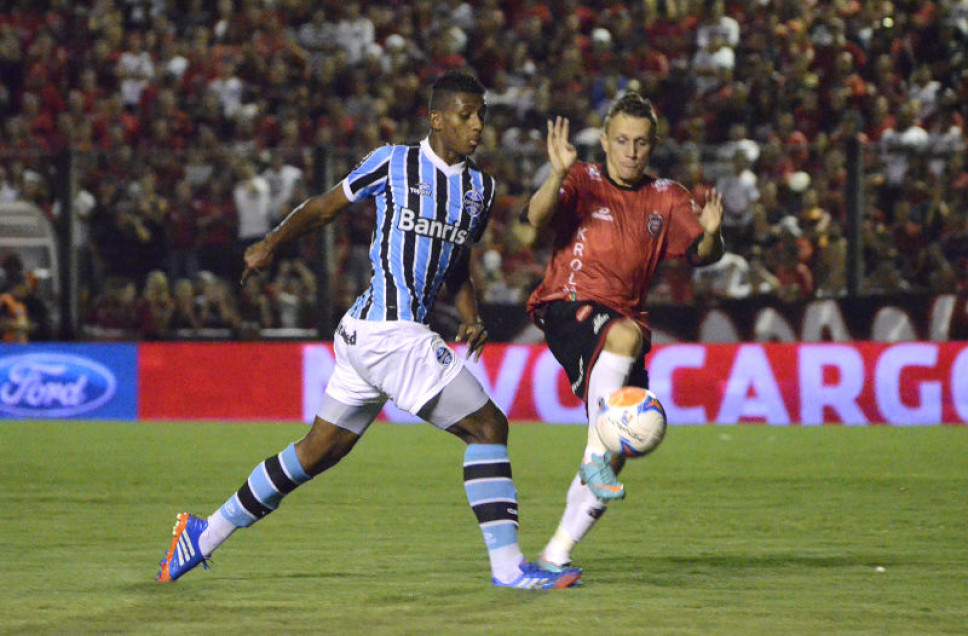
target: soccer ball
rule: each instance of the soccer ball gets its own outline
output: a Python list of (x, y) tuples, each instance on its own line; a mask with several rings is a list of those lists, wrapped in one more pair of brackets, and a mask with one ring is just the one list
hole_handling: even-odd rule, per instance
[(641, 457), (655, 450), (663, 439), (666, 428), (666, 418), (664, 410), (656, 395), (643, 388), (627, 386), (609, 395), (603, 402), (601, 412), (596, 422), (596, 429), (603, 444), (612, 454), (628, 457)]

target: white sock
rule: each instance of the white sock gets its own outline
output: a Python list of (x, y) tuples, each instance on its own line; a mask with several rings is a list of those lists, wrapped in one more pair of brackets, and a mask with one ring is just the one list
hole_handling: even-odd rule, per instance
[(585, 451), (585, 459), (589, 460), (591, 455), (602, 455), (606, 450), (597, 433), (595, 425), (600, 409), (600, 405), (607, 396), (625, 386), (635, 359), (604, 350), (599, 355), (593, 367), (588, 381), (587, 406), (589, 421), (587, 444)]
[[(571, 562), (571, 550), (581, 541), (607, 509), (607, 505), (597, 498), (590, 489), (581, 483), (580, 477), (576, 475), (569, 488), (564, 513), (556, 531), (543, 552), (543, 557), (550, 562), (561, 565)], [(611, 393), (625, 386), (635, 359), (604, 350), (599, 354), (588, 380), (587, 406), (589, 421), (587, 441), (584, 457), (588, 461), (591, 455), (603, 455), (606, 451), (597, 433), (595, 425), (600, 409), (600, 403)]]
[(600, 517), (606, 512), (607, 505), (598, 499), (587, 486), (583, 485), (578, 475), (576, 475), (568, 490), (566, 507), (558, 527), (555, 533), (543, 551), (542, 556), (546, 560), (559, 565), (564, 565), (571, 562), (571, 551), (584, 537), (592, 528)]
[(492, 576), (503, 583), (509, 583), (518, 578), (521, 574), (520, 564), (525, 560), (518, 544), (515, 544), (490, 551), (489, 555), (491, 563)]
[(224, 517), (219, 509), (214, 512), (208, 519), (208, 526), (199, 537), (199, 548), (206, 559), (209, 558), (214, 551), (238, 528)]

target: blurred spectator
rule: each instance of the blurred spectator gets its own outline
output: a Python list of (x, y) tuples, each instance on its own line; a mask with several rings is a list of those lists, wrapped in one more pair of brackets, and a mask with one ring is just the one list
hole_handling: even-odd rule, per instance
[(173, 309), (169, 325), (172, 331), (176, 333), (185, 331), (196, 332), (202, 326), (197, 313), (194, 286), (188, 278), (182, 278), (175, 281), (173, 296)]
[(347, 219), (343, 225), (341, 275), (338, 280), (339, 288), (340, 305), (348, 308), (352, 301), (368, 284), (372, 272), (369, 257), (369, 248), (372, 237), (375, 218), (375, 207), (371, 202), (366, 201), (356, 205), (343, 216)]
[(150, 53), (144, 49), (144, 38), (140, 32), (132, 32), (127, 35), (127, 47), (118, 60), (117, 71), (121, 96), (125, 107), (133, 111), (139, 106), (143, 92), (155, 75), (155, 68)]
[(753, 206), (760, 196), (757, 186), (757, 176), (749, 169), (750, 163), (746, 153), (742, 148), (737, 148), (731, 158), (731, 172), (717, 181), (716, 187), (723, 197), (723, 217), (722, 232), (727, 246), (734, 246), (747, 243), (753, 238)]
[(901, 275), (901, 269), (897, 260), (897, 253), (895, 249), (891, 248), (878, 260), (873, 269), (864, 280), (864, 292), (870, 295), (902, 293), (912, 291), (912, 285)]
[(724, 80), (731, 77), (731, 73), (735, 66), (735, 52), (727, 44), (722, 34), (713, 30), (707, 43), (698, 49), (691, 62), (691, 70), (697, 94), (703, 96), (723, 84)]
[(750, 281), (750, 265), (744, 257), (736, 253), (727, 251), (717, 263), (697, 268), (693, 271), (693, 289), (696, 296), (700, 298), (711, 299), (721, 298), (738, 299), (745, 298), (751, 294), (752, 288)]
[(483, 302), (490, 303), (519, 303), (523, 301), (523, 294), (521, 289), (510, 286), (506, 281), (503, 269), (503, 259), (501, 253), (493, 248), (486, 251), (481, 257), (481, 262), (483, 278), (480, 291)]
[(148, 274), (141, 299), (138, 304), (138, 309), (141, 335), (144, 340), (160, 340), (171, 336), (171, 326), (175, 305), (170, 294), (168, 277), (162, 270), (154, 270)]
[(351, 1), (344, 4), (342, 17), (336, 26), (336, 40), (339, 45), (346, 53), (347, 63), (354, 66), (364, 60), (365, 51), (375, 42), (375, 29), (369, 18), (362, 14), (360, 8), (360, 2)]
[(243, 252), (248, 246), (264, 237), (271, 227), (274, 220), (272, 215), (270, 185), (264, 177), (256, 173), (254, 163), (246, 158), (238, 163), (237, 180), (233, 189), (233, 199), (238, 220), (235, 265), (241, 267)]
[(238, 253), (236, 246), (238, 216), (226, 177), (213, 178), (203, 190), (199, 203), (199, 216), (197, 220), (198, 235), (196, 241), (200, 268), (224, 277), (232, 276), (240, 266), (234, 259)]
[(814, 257), (812, 270), (815, 282), (816, 296), (821, 297), (840, 297), (846, 294), (847, 288), (847, 240), (843, 235), (839, 224), (825, 211), (819, 208), (813, 208), (806, 214), (807, 233), (814, 249)]
[(207, 329), (236, 331), (240, 324), (240, 318), (233, 298), (225, 281), (208, 272), (204, 271), (199, 273), (198, 279), (201, 287), (201, 293), (197, 296), (198, 312), (198, 318), (202, 328)]
[(23, 272), (7, 276), (4, 290), (0, 295), (0, 337), (4, 343), (27, 343), (34, 327), (29, 318), (25, 302), (28, 294), (28, 284)]
[[(25, 270), (24, 261), (18, 253), (11, 253), (2, 262), (3, 280), (2, 287), (7, 289), (15, 301), (22, 303), (25, 309), (29, 328), (28, 336), (31, 341), (48, 341), (54, 338), (53, 326), (50, 308), (41, 295), (38, 277), (34, 271)], [(15, 288), (20, 281), (24, 284), (23, 297), (19, 296), (21, 290)]]
[(244, 340), (257, 339), (261, 329), (274, 327), (271, 302), (267, 295), (260, 277), (256, 276), (249, 276), (246, 280), (239, 298), (238, 309), (237, 336)]
[(13, 202), (21, 199), (21, 194), (19, 189), (9, 178), (7, 169), (0, 163), (0, 204)]
[(311, 21), (303, 24), (297, 30), (297, 41), (309, 54), (309, 62), (312, 68), (319, 68), (323, 63), (327, 52), (331, 50), (336, 41), (336, 25), (328, 21), (326, 11), (322, 8), (318, 8), (313, 12)]
[(808, 299), (813, 296), (815, 283), (811, 270), (807, 263), (809, 256), (804, 249), (803, 233), (796, 218), (792, 216), (785, 216), (779, 224), (777, 241), (771, 251), (769, 264), (780, 285), (778, 291), (782, 300), (789, 302)]
[(285, 329), (309, 329), (315, 327), (316, 281), (314, 274), (305, 264), (299, 261), (287, 261), (281, 262), (273, 285), (275, 292), (279, 326)]
[(705, 15), (703, 20), (696, 31), (696, 43), (698, 47), (704, 47), (715, 38), (720, 38), (724, 45), (734, 48), (738, 46), (740, 39), (740, 26), (735, 19), (725, 14), (725, 0), (705, 0)]
[(929, 65), (923, 64), (917, 68), (909, 81), (907, 92), (908, 98), (917, 105), (917, 111), (921, 120), (930, 120), (935, 114), (939, 105), (942, 86), (940, 82), (934, 79)]
[(269, 165), (261, 174), (268, 184), (270, 193), (269, 210), (269, 217), (273, 220), (280, 219), (301, 201), (294, 201), (294, 197), (299, 191), (297, 187), (303, 179), (303, 171), (296, 166), (286, 163), (281, 153), (274, 151), (269, 153)]
[(190, 184), (184, 179), (176, 183), (173, 199), (165, 220), (168, 250), (167, 273), (173, 279), (193, 277), (200, 269), (197, 246), (198, 229), (197, 223), (201, 213), (201, 202), (195, 197)]
[(935, 243), (928, 245), (922, 257), (915, 279), (920, 286), (933, 294), (957, 294), (963, 291), (959, 287), (959, 275), (951, 263), (946, 259), (941, 246)]
[(916, 123), (917, 105), (914, 101), (906, 101), (898, 113), (896, 126), (885, 130), (880, 140), (884, 165), (883, 186), (879, 205), (891, 215), (894, 204), (900, 197), (914, 157), (926, 150), (929, 139), (927, 131)]
[(208, 89), (217, 99), (222, 113), (226, 118), (233, 119), (241, 114), (245, 87), (243, 81), (237, 74), (237, 66), (234, 60), (225, 60), (219, 67), (217, 76), (208, 83)]
[(90, 335), (97, 339), (112, 340), (136, 340), (140, 323), (137, 305), (137, 290), (135, 285), (130, 279), (111, 277), (106, 280), (102, 291), (92, 299), (87, 316), (84, 321)]
[(752, 295), (772, 295), (778, 293), (781, 287), (781, 282), (777, 277), (769, 268), (764, 259), (761, 246), (755, 245), (751, 249), (751, 254), (749, 262), (749, 279)]

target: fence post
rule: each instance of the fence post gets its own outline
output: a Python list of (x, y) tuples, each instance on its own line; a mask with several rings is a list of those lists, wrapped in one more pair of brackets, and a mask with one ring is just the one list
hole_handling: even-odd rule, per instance
[(54, 182), (54, 193), (59, 203), (60, 214), (56, 221), (57, 247), (59, 267), (58, 275), (60, 292), (58, 300), (59, 314), (58, 338), (63, 341), (75, 340), (78, 311), (76, 304), (78, 279), (77, 257), (73, 242), (75, 220), (73, 207), (76, 175), (73, 149), (67, 147), (54, 158), (55, 177)]
[(847, 218), (846, 236), (848, 241), (847, 248), (847, 291), (849, 297), (856, 297), (860, 295), (863, 276), (863, 245), (862, 230), (864, 214), (864, 174), (863, 149), (859, 140), (856, 136), (848, 139), (846, 147), (846, 159), (847, 177), (845, 194)]
[[(316, 233), (316, 249), (318, 256), (316, 275), (317, 336), (321, 339), (331, 339), (333, 334), (333, 294), (334, 289), (332, 278), (335, 273), (333, 258), (333, 232), (331, 224)], [(314, 167), (311, 184), (314, 192), (320, 193), (328, 189), (332, 179), (332, 169), (330, 153), (324, 146), (317, 146), (314, 151)]]

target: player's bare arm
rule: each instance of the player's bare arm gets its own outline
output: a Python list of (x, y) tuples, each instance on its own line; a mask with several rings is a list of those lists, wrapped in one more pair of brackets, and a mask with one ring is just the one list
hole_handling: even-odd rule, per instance
[(351, 203), (343, 192), (342, 184), (338, 184), (321, 196), (309, 198), (290, 212), (264, 239), (250, 246), (246, 251), (244, 257), (246, 266), (242, 278), (243, 284), (250, 275), (261, 271), (271, 265), (275, 251), (280, 246), (327, 225), (344, 209)]
[(451, 274), (447, 284), (454, 293), (454, 305), (461, 319), (456, 341), (468, 343), (467, 359), (474, 355), (474, 361), (479, 360), (482, 350), (489, 336), (479, 316), (476, 290), (470, 275), (469, 258), (470, 252), (466, 250)]
[(721, 232), (721, 228), (723, 213), (722, 194), (712, 187), (707, 193), (705, 204), (698, 214), (698, 219), (704, 231), (703, 235), (696, 245), (694, 264), (699, 265), (707, 265), (718, 261), (724, 253), (724, 244)]
[(577, 149), (568, 141), (569, 131), (569, 119), (558, 116), (554, 122), (548, 120), (547, 150), (552, 169), (546, 180), (530, 199), (527, 215), (528, 221), (534, 228), (541, 229), (550, 221), (557, 207), (558, 193), (565, 178), (577, 159)]

